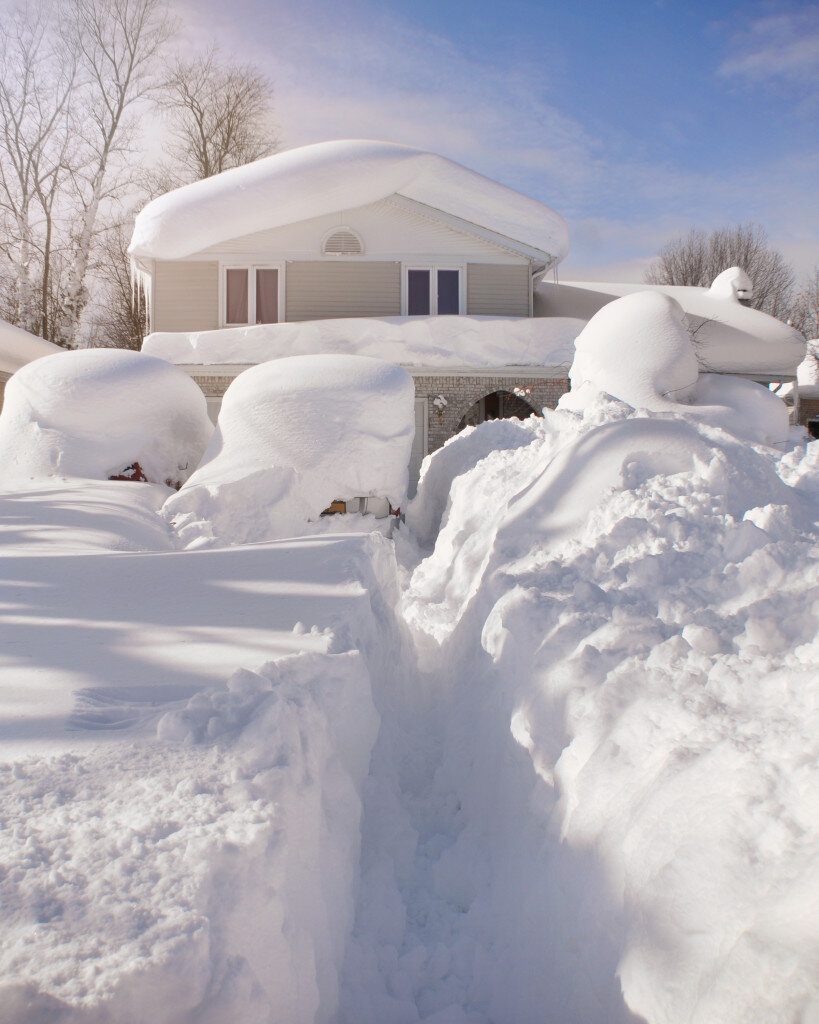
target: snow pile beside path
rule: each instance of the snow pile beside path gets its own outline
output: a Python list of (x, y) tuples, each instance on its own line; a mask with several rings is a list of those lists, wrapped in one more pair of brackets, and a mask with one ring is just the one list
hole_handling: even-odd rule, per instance
[(124, 350), (102, 349), (64, 352), (34, 361), (17, 372), (7, 385), (0, 422), (0, 478), (10, 481), (22, 478), (76, 477), (103, 480), (122, 474), (137, 463), (147, 481), (178, 486), (196, 467), (212, 433), (204, 397), (197, 386), (182, 370), (154, 357)]
[(256, 363), (287, 356), (319, 354), (351, 354), (381, 358), (400, 365), (438, 367), (468, 367), (533, 366), (567, 370), (573, 360), (573, 342), (585, 325), (585, 320), (567, 317), (543, 319), (502, 317), (440, 316), (432, 317), (353, 318), (248, 326), (202, 332), (153, 333), (144, 340), (143, 351), (182, 365), (195, 365)]
[[(652, 1024), (809, 1020), (819, 1011), (819, 885), (814, 868), (819, 852), (816, 810), (819, 793), (819, 682), (816, 443), (782, 455), (769, 448), (752, 447), (699, 421), (642, 412), (601, 397), (580, 415), (562, 410), (520, 425), (530, 442), (487, 452), (475, 439), (494, 423), (458, 437), (431, 459), (406, 523), (430, 526), (425, 509), (433, 483), (449, 495), (435, 547), (415, 569), (405, 600), (406, 617), (446, 667), (435, 703), (441, 725), (437, 765), (424, 798), (431, 806), (455, 808), (431, 861), (437, 934), (408, 925), (397, 939), (404, 989), (420, 1007), (431, 997), (438, 939), (447, 945), (461, 1012), (445, 1019), (503, 1022), (538, 1019), (547, 1005), (561, 1018), (610, 1024), (636, 1013)], [(456, 469), (436, 476), (436, 459)]]
[(0, 319), (0, 371), (12, 373), (33, 360), (47, 355), (56, 354), (65, 351), (58, 346), (29, 332)]
[[(353, 915), (353, 895), (358, 867), (361, 791), (378, 725), (367, 669), (358, 651), (304, 654), (233, 674), (226, 691), (206, 691), (160, 721), (159, 736), (177, 742), (26, 761), (0, 768), (2, 818), (19, 824), (0, 833), (4, 871), (0, 886), (4, 915), (0, 975), (18, 980), (0, 989), (0, 1018), (10, 1022), (136, 1020), (168, 1024), (284, 1020), (298, 1024), (329, 1020), (338, 1001), (338, 974)], [(221, 745), (197, 749), (190, 746), (218, 736)]]
[(572, 390), (560, 399), (560, 408), (582, 411), (605, 393), (638, 409), (679, 414), (722, 428), (748, 440), (769, 444), (783, 444), (789, 436), (788, 411), (782, 400), (763, 387), (741, 378), (699, 373), (694, 343), (679, 302), (659, 292), (645, 291), (619, 298), (596, 313), (575, 342), (576, 354), (570, 373)]
[(396, 509), (403, 503), (407, 487), (409, 458), (414, 430), (414, 387), (409, 373), (393, 365), (365, 357), (339, 355), (295, 357), (267, 362), (244, 372), (230, 385), (224, 397), (215, 434), (198, 470), (165, 505), (165, 514), (174, 521), (184, 542), (200, 544), (209, 540), (233, 544), (301, 534), (334, 501), (366, 496), (386, 497)]

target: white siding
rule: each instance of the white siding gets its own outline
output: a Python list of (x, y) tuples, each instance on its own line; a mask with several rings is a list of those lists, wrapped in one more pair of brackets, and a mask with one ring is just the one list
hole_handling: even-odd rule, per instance
[(372, 317), (401, 315), (401, 268), (398, 262), (310, 262), (289, 262), (286, 266), (285, 282), (286, 292), (286, 320), (293, 321), (350, 317)]
[(520, 266), (470, 263), (467, 268), (467, 314), (478, 316), (483, 315), (506, 316), (529, 316), (529, 286), (530, 278), (528, 266)]
[[(438, 257), (459, 257), (464, 260), (489, 261), (496, 263), (523, 263), (525, 259), (501, 246), (437, 221), (425, 215), (421, 207), (414, 211), (387, 199), (361, 207), (226, 241), (206, 250), (197, 257), (214, 258), (227, 262), (261, 262), (272, 258), (303, 259), (319, 259), (322, 255), (322, 241), (333, 228), (347, 226), (360, 235), (364, 248), (363, 259), (412, 259)], [(345, 257), (324, 257), (333, 260), (362, 260), (359, 256)]]
[(152, 286), (152, 319), (151, 330), (156, 331), (192, 331), (216, 329), (219, 325), (219, 271), (217, 262), (183, 261), (166, 262), (156, 261)]

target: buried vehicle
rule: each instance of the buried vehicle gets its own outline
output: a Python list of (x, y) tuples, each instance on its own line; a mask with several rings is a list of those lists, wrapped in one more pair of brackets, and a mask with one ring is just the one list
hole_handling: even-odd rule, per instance
[(312, 355), (276, 359), (251, 367), (236, 378), (225, 394), (215, 433), (197, 471), (163, 507), (186, 543), (245, 543), (301, 534), (325, 512), (358, 512), (382, 517), (401, 507), (405, 500), (414, 427), (414, 390), (411, 376), (398, 366), (370, 357), (347, 355)]

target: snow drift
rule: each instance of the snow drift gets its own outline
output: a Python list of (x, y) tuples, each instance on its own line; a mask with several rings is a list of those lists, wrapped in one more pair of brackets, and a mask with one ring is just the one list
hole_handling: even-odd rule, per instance
[(37, 360), (20, 369), (8, 382), (0, 422), (0, 477), (6, 481), (22, 478), (77, 477), (104, 480), (130, 470), (137, 462), (145, 480), (177, 486), (191, 474), (204, 451), (212, 431), (203, 393), (183, 371), (157, 358), (125, 350), (102, 349), (64, 352)]
[(584, 320), (567, 317), (543, 319), (500, 317), (439, 316), (431, 317), (351, 318), (248, 326), (201, 332), (156, 332), (145, 338), (142, 351), (182, 365), (251, 364), (288, 356), (322, 354), (347, 354), (376, 357), (405, 366), (452, 367), (536, 366), (565, 372), (572, 363), (574, 340), (586, 324)]
[(213, 538), (225, 543), (239, 543), (299, 534), (334, 501), (371, 496), (385, 498), (398, 509), (406, 496), (409, 458), (414, 430), (414, 386), (407, 372), (383, 361), (360, 356), (337, 355), (292, 357), (263, 363), (240, 374), (225, 393), (215, 434), (198, 470), (165, 506), (165, 514), (175, 522), (183, 540)]
[(721, 273), (709, 288), (658, 285), (587, 282), (569, 282), (558, 284), (542, 281), (536, 286), (534, 296), (534, 317), (579, 317), (588, 320), (609, 303), (637, 292), (653, 292), (673, 298), (684, 309), (686, 325), (693, 337), (696, 356), (702, 371), (751, 375), (770, 380), (792, 377), (805, 354), (805, 341), (800, 333), (780, 320), (742, 304), (752, 285), (747, 275), (736, 266)]
[(468, 221), (535, 248), (558, 262), (568, 249), (568, 232), (563, 218), (549, 207), (441, 156), (397, 144), (370, 140), (335, 140), (288, 150), (185, 186), (153, 200), (138, 214), (129, 251), (132, 257), (168, 260), (181, 259), (225, 240), (343, 210), (349, 210), (397, 194)]
[(595, 402), (600, 394), (607, 394), (635, 408), (677, 414), (722, 428), (745, 439), (768, 444), (784, 444), (789, 434), (788, 411), (781, 399), (762, 386), (740, 378), (699, 373), (692, 337), (687, 329), (683, 310), (676, 300), (657, 291), (632, 293), (605, 306), (591, 319), (575, 342), (576, 354), (570, 373), (572, 390), (560, 399), (560, 408), (581, 411)]

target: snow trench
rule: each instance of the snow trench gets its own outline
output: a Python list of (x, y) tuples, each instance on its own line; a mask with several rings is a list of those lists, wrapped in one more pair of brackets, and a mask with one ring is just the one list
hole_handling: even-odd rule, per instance
[[(0, 1021), (10, 1024), (220, 1024), (225, 1021), (349, 1024), (585, 1024), (815, 1021), (819, 1015), (819, 885), (816, 880), (817, 717), (816, 443), (782, 453), (740, 443), (721, 430), (610, 404), (582, 417), (561, 413), (523, 424), (499, 421), (459, 435), (431, 461), (394, 544), (374, 533), (235, 548), (294, 580), (319, 578), (322, 565), (343, 590), (333, 608), (292, 624), (292, 652), (234, 670), (227, 682), (162, 704), (149, 736), (2, 765), (0, 901), (5, 909)], [(212, 574), (229, 566), (227, 551), (173, 553)], [(235, 573), (234, 587), (262, 588)]]

